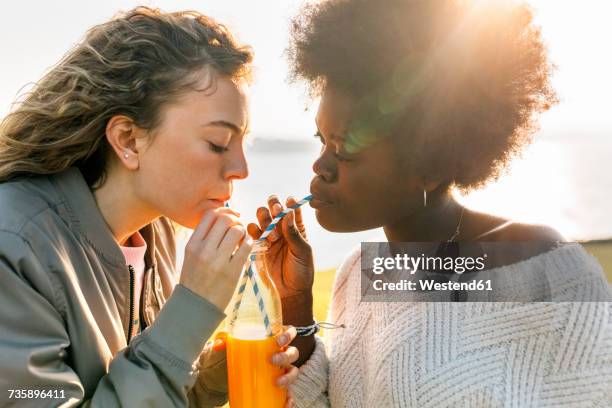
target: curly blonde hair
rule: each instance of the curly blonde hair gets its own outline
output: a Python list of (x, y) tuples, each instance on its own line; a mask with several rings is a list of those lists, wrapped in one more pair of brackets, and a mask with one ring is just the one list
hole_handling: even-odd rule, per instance
[(239, 45), (226, 27), (206, 16), (194, 11), (165, 13), (157, 9), (138, 7), (89, 30), (82, 42), (78, 44), (33, 87), (0, 123), (0, 182), (20, 176), (57, 173), (71, 166), (79, 167), (91, 188), (96, 188), (104, 183), (111, 148), (104, 135), (108, 120), (115, 115), (127, 115), (139, 127), (151, 130), (158, 125), (161, 108), (193, 85), (197, 79), (193, 74), (205, 69), (235, 80), (241, 79), (250, 80), (251, 47)]

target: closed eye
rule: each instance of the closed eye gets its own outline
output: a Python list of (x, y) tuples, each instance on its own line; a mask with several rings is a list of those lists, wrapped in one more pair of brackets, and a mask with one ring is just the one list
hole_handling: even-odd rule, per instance
[[(340, 162), (350, 162), (353, 160), (341, 154), (337, 151), (335, 152), (334, 153), (334, 157)], [(315, 138), (319, 139), (319, 140), (323, 146), (327, 146), (324, 138), (320, 131), (317, 131), (314, 135)]]
[(349, 162), (352, 160), (348, 158), (347, 158), (336, 152), (335, 154), (334, 152), (334, 156), (336, 159), (337, 160), (341, 162)]
[(224, 146), (220, 146), (215, 144), (211, 142), (208, 142), (211, 150), (216, 153), (221, 154), (229, 150), (228, 148)]
[(322, 143), (321, 144), (325, 145), (325, 139), (324, 139), (322, 134), (317, 129), (317, 131), (314, 135), (315, 138), (320, 139), (318, 140)]

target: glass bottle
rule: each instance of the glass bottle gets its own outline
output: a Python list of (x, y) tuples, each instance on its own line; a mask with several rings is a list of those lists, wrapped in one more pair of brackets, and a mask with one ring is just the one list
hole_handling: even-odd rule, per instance
[(281, 351), (275, 338), (282, 332), (282, 311), (280, 297), (266, 267), (265, 256), (269, 246), (268, 241), (255, 241), (230, 306), (230, 311), (226, 326), (227, 336), (227, 354), (229, 399), (231, 408), (284, 408), (287, 397), (286, 389), (276, 386), (276, 380), (285, 373), (282, 368), (271, 363), (272, 355)]

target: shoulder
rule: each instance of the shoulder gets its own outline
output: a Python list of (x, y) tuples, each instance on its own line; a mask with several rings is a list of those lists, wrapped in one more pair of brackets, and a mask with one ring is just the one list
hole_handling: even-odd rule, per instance
[(25, 226), (36, 218), (42, 215), (47, 216), (49, 209), (52, 217), (55, 221), (62, 222), (57, 211), (62, 201), (58, 194), (47, 177), (43, 176), (26, 178), (0, 183), (0, 208), (2, 212), (2, 216), (0, 219), (0, 230), (10, 231), (18, 234)]
[[(4, 261), (0, 263), (0, 282), (14, 282), (14, 278), (17, 277), (34, 287), (43, 288), (50, 288), (50, 280), (47, 269), (47, 263), (42, 260), (39, 253), (28, 239), (22, 235), (11, 231), (4, 230), (0, 230), (0, 257)], [(11, 289), (11, 284), (10, 286), (6, 289)], [(1, 284), (0, 286), (6, 286)]]
[(535, 241), (562, 242), (567, 240), (562, 235), (552, 227), (540, 224), (523, 223), (492, 215), (469, 210), (466, 214), (469, 213), (473, 221), (470, 234), (474, 236), (476, 240), (481, 241)]
[(479, 214), (480, 221), (478, 231), (487, 231), (476, 236), (475, 241), (489, 244), (489, 261), (492, 267), (507, 265), (526, 260), (545, 253), (558, 247), (560, 243), (566, 242), (565, 238), (555, 229), (545, 225), (522, 223), (485, 214)]
[(9, 261), (17, 268), (32, 269), (36, 263), (43, 265), (39, 268), (43, 273), (53, 267), (62, 268), (66, 263), (66, 255), (72, 249), (77, 248), (72, 244), (75, 242), (74, 233), (69, 224), (69, 218), (64, 200), (49, 176), (37, 176), (0, 183), (0, 210), (3, 214), (0, 218), (0, 256)]
[(565, 237), (553, 228), (545, 225), (528, 224), (512, 222), (508, 224), (508, 226), (500, 230), (500, 234), (504, 240), (511, 241), (533, 241), (556, 242), (562, 242), (566, 241)]

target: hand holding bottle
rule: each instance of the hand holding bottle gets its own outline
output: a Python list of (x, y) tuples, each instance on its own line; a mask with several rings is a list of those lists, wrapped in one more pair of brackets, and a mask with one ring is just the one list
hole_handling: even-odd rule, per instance
[[(266, 254), (267, 267), (278, 290), (281, 298), (284, 323), (296, 326), (306, 326), (313, 323), (313, 304), (312, 287), (314, 280), (314, 263), (312, 249), (307, 241), (300, 207), (285, 216), (267, 238), (271, 245)], [(248, 232), (254, 238), (258, 238), (275, 217), (284, 210), (277, 195), (268, 198), (268, 208), (264, 207), (258, 208), (257, 215), (259, 226), (255, 224), (248, 224)], [(299, 367), (309, 358), (314, 348), (314, 336), (298, 337), (293, 343), (299, 350), (300, 357), (295, 364)], [(285, 202), (288, 207), (296, 204), (296, 199), (290, 198)]]

